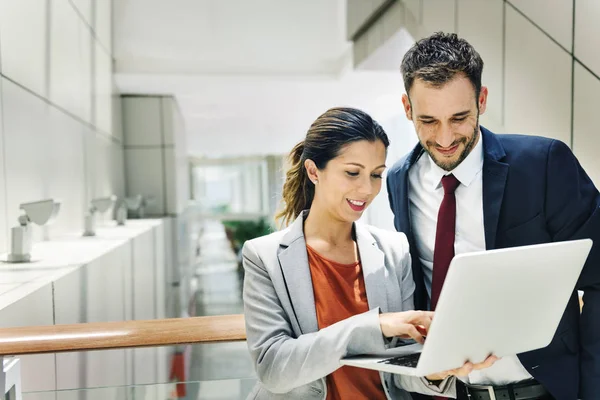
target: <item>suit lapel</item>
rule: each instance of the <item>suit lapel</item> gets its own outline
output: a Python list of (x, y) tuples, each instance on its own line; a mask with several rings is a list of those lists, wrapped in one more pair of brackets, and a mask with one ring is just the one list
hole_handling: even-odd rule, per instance
[(398, 219), (396, 229), (397, 230), (406, 234), (409, 243), (412, 261), (413, 278), (416, 284), (414, 296), (415, 305), (416, 309), (427, 309), (428, 296), (425, 287), (423, 273), (423, 268), (419, 260), (419, 256), (414, 238), (410, 216), (409, 187), (409, 170), (419, 159), (423, 155), (424, 151), (421, 145), (417, 144), (413, 149), (406, 157), (400, 168), (396, 171), (395, 188), (388, 188), (388, 190), (395, 190), (394, 203), (395, 207), (394, 214)]
[(303, 231), (303, 224), (306, 214), (304, 211), (290, 227), (289, 232), (283, 237), (278, 258), (285, 282), (298, 323), (301, 329), (304, 334), (318, 331), (318, 326), (312, 281), (309, 265), (307, 251)]
[(385, 273), (384, 254), (379, 248), (374, 238), (366, 228), (358, 222), (355, 227), (357, 245), (364, 279), (369, 308), (372, 309), (379, 306), (382, 312), (388, 312), (387, 294), (385, 286), (386, 278)]
[(509, 165), (500, 161), (506, 156), (503, 148), (495, 135), (486, 129), (481, 127), (484, 148), (483, 183), (483, 201), (484, 223), (486, 249), (490, 250), (496, 248), (496, 236), (509, 167)]
[(395, 188), (388, 188), (396, 191), (394, 199), (397, 203), (397, 210), (393, 210), (398, 213), (398, 220), (399, 226), (395, 226), (397, 230), (405, 233), (408, 237), (409, 243), (413, 243), (413, 234), (410, 220), (409, 201), (409, 178), (408, 176), (410, 168), (419, 158), (423, 153), (423, 149), (420, 144), (417, 144), (406, 158), (401, 168), (396, 172), (398, 175), (395, 181), (399, 183)]
[(402, 231), (406, 234), (410, 241), (412, 241), (413, 236), (411, 223), (410, 223), (408, 187), (408, 167), (398, 172), (400, 176), (399, 177), (398, 182), (400, 183), (397, 188), (397, 193), (398, 209), (399, 225), (396, 229)]

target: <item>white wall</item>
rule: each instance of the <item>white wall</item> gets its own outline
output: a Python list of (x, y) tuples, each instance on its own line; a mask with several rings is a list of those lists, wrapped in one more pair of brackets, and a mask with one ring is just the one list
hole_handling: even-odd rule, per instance
[[(408, 121), (403, 113), (392, 116), (378, 116), (376, 113), (372, 115), (381, 125), (384, 129), (390, 141), (390, 145), (388, 148), (386, 163), (389, 169), (399, 159), (413, 148), (417, 144), (418, 140), (412, 122)], [(390, 230), (395, 230), (393, 221), (394, 217), (389, 205), (388, 194), (386, 183), (386, 171), (380, 193), (373, 201), (362, 217), (361, 221), (378, 227)]]
[[(125, 95), (121, 97), (125, 162), (126, 192), (128, 196), (142, 195), (154, 197), (145, 210), (146, 216), (172, 216), (171, 222), (165, 229), (165, 237), (174, 245), (165, 250), (166, 273), (157, 285), (169, 286), (176, 283), (179, 288), (178, 296), (168, 295), (166, 308), (159, 315), (166, 313), (171, 315), (186, 316), (188, 312), (188, 305), (193, 296), (192, 279), (194, 273), (197, 242), (197, 237), (199, 230), (197, 210), (190, 206), (190, 178), (185, 126), (179, 106), (172, 96)], [(133, 358), (141, 363), (151, 352), (143, 350), (136, 350)], [(136, 370), (135, 380), (138, 384), (143, 381), (144, 372)], [(140, 247), (134, 257), (144, 257), (145, 247)], [(146, 363), (148, 370), (154, 367), (149, 358)]]
[(147, 215), (178, 215), (184, 211), (189, 202), (189, 172), (184, 121), (176, 101), (170, 96), (122, 96), (123, 133), (125, 148), (127, 191), (128, 196), (142, 195), (154, 197), (154, 201), (146, 209)]
[[(119, 126), (112, 114), (114, 103), (121, 101), (113, 95), (111, 41), (111, 0), (0, 0), (0, 139), (0, 154), (3, 160), (0, 167), (0, 252), (6, 251), (9, 245), (9, 229), (17, 223), (20, 203), (54, 197), (62, 199), (62, 209), (56, 222), (48, 231), (49, 236), (82, 229), (84, 213), (91, 198), (111, 194), (124, 195), (123, 160), (123, 149)], [(42, 239), (42, 229), (36, 229), (35, 239)]]

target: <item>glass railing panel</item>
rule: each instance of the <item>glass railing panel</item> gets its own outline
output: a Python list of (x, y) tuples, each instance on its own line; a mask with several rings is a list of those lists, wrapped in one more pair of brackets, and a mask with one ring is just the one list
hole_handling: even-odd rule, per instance
[(168, 383), (130, 386), (119, 386), (51, 391), (29, 392), (23, 393), (23, 400), (128, 400), (232, 400), (245, 399), (251, 391), (257, 380), (249, 378), (247, 379), (236, 379), (193, 381), (181, 383)]

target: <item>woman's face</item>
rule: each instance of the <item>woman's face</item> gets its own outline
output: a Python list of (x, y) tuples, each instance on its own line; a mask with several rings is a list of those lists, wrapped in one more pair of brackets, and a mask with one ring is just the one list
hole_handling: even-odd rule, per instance
[(378, 140), (373, 142), (362, 140), (345, 145), (337, 157), (329, 161), (324, 170), (318, 170), (312, 161), (308, 160), (306, 165), (309, 177), (314, 181), (316, 178), (314, 205), (318, 204), (326, 210), (336, 219), (347, 222), (353, 222), (359, 219), (367, 207), (380, 191), (382, 183), (382, 174), (385, 169), (386, 149), (382, 141)]

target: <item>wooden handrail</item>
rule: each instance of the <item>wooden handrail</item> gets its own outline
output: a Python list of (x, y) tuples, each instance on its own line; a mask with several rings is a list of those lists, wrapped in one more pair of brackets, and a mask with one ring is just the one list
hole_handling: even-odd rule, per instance
[[(243, 314), (231, 315), (168, 319), (74, 324), (6, 328), (0, 329), (0, 356), (96, 350), (174, 345), (183, 344), (240, 341), (246, 340), (246, 335)], [(583, 300), (580, 296), (580, 307), (583, 307)]]
[(95, 350), (174, 345), (183, 344), (231, 341), (241, 341), (246, 339), (243, 314), (218, 316), (131, 321), (73, 324), (7, 328), (0, 329), (0, 356)]

